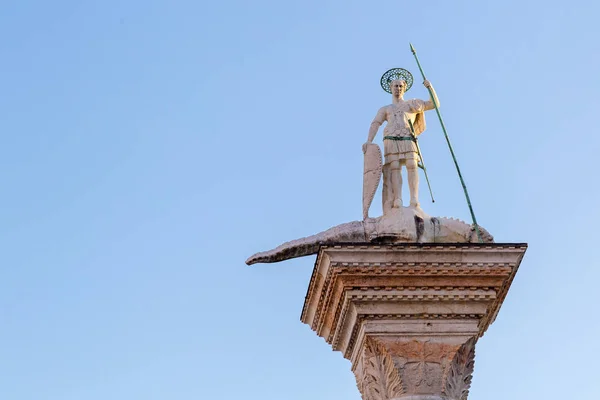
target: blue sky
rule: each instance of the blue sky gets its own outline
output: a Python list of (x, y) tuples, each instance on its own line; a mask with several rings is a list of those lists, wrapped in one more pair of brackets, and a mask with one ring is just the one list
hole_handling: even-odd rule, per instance
[[(0, 399), (17, 400), (330, 399), (360, 400), (349, 363), (298, 320), (315, 257), (247, 268), (243, 261), (252, 253), (361, 217), (362, 145), (377, 109), (391, 100), (377, 83), (382, 73), (393, 66), (411, 69), (417, 81), (406, 97), (427, 98), (407, 43), (413, 43), (442, 103), (442, 112), (465, 177), (478, 220), (501, 242), (529, 242), (530, 248), (495, 324), (479, 342), (471, 399), (597, 399), (595, 360), (600, 356), (597, 284), (600, 274), (596, 251), (600, 196), (597, 179), (600, 52), (597, 3), (589, 1), (453, 2), (275, 1), (23, 1), (0, 4), (0, 51), (2, 62), (0, 112)], [(422, 206), (430, 215), (470, 218), (436, 115), (430, 114), (421, 142), (437, 202), (431, 205), (422, 184)]]

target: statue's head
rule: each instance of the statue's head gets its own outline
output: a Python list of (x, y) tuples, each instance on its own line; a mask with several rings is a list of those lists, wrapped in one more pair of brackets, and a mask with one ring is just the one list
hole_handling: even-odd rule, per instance
[(398, 97), (402, 96), (405, 92), (407, 87), (407, 82), (404, 80), (394, 80), (390, 82), (390, 88), (394, 97)]

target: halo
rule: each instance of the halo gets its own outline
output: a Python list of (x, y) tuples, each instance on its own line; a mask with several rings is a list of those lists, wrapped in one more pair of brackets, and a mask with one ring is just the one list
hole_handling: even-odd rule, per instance
[(392, 68), (384, 73), (381, 78), (380, 82), (382, 89), (391, 94), (392, 92), (390, 87), (390, 83), (394, 80), (402, 80), (406, 81), (407, 85), (405, 92), (409, 90), (413, 83), (413, 77), (411, 73), (407, 70), (402, 68)]

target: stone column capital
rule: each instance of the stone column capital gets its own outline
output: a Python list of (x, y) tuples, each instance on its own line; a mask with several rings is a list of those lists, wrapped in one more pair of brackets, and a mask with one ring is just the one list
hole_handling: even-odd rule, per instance
[(525, 252), (526, 244), (406, 244), (398, 245), (343, 244), (336, 246), (323, 246), (318, 254), (302, 313), (301, 319), (350, 361), (364, 400), (467, 400), (473, 370), (476, 340), (481, 337), (496, 317)]

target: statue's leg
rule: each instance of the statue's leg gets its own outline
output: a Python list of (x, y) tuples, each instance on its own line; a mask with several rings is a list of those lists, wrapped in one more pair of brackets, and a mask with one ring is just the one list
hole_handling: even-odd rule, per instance
[(406, 159), (406, 166), (408, 179), (408, 183), (410, 194), (410, 207), (419, 207), (418, 195), (419, 181), (417, 161), (415, 157)]
[(391, 210), (393, 203), (393, 199), (391, 193), (390, 170), (390, 164), (386, 162), (383, 166), (382, 170), (383, 176), (382, 204), (383, 209), (383, 213), (386, 214)]
[(401, 207), (401, 201), (399, 188), (401, 184), (400, 164), (397, 158), (397, 154), (387, 157), (386, 155), (386, 162), (383, 168), (383, 189), (382, 196), (383, 210), (384, 214), (390, 212), (392, 208), (396, 208)]
[(402, 200), (401, 193), (402, 183), (401, 166), (400, 161), (395, 161), (391, 163), (390, 168), (391, 191), (393, 206), (395, 208), (402, 208)]

